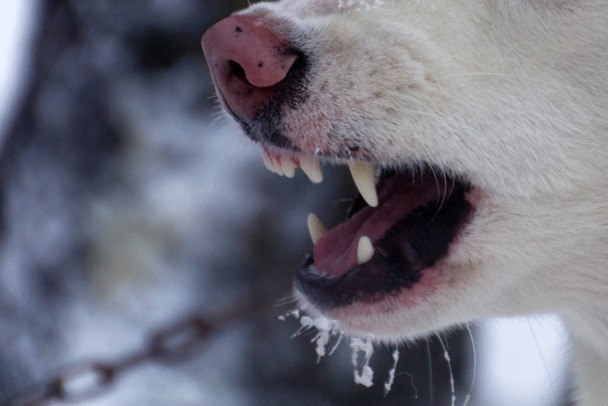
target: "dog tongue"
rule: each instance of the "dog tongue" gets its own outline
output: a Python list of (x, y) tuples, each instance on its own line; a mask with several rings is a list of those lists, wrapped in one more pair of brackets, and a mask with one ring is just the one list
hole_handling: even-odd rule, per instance
[(367, 207), (354, 214), (350, 219), (327, 232), (317, 243), (313, 249), (313, 256), (316, 270), (327, 277), (339, 277), (358, 265), (357, 256), (359, 241), (363, 236), (368, 236), (373, 244), (382, 239), (391, 227), (406, 217), (409, 212), (437, 194), (423, 185), (422, 189), (416, 187), (400, 176), (394, 176), (383, 181), (378, 184), (379, 196), (379, 204), (377, 208)]

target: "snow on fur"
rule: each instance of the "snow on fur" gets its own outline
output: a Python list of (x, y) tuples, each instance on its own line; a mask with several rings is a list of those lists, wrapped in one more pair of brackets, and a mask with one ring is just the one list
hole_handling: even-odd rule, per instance
[[(344, 332), (340, 329), (339, 322), (322, 316), (318, 317), (312, 317), (308, 315), (303, 315), (300, 310), (293, 310), (277, 317), (281, 321), (285, 321), (291, 317), (299, 321), (300, 325), (299, 329), (292, 335), (292, 338), (300, 336), (304, 332), (316, 329), (318, 333), (311, 339), (311, 343), (315, 344), (315, 350), (318, 357), (318, 363), (322, 358), (333, 354), (341, 342)], [(352, 350), (352, 363), (355, 383), (367, 387), (373, 386), (374, 372), (369, 364), (374, 352), (374, 337), (370, 335), (367, 337), (350, 337), (350, 346)], [(396, 369), (399, 358), (399, 351), (395, 350), (392, 355), (393, 359), (393, 366), (389, 371), (387, 379), (384, 385), (384, 392), (386, 396), (391, 390), (394, 382)], [(335, 338), (334, 346), (328, 347), (333, 338)]]

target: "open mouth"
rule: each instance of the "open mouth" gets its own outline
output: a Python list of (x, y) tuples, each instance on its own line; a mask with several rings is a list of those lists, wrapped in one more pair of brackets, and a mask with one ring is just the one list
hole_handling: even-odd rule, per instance
[[(378, 168), (371, 164), (359, 161), (350, 161), (349, 168), (359, 192), (348, 211), (345, 221), (329, 231), (314, 214), (309, 215), (308, 225), (314, 247), (296, 274), (296, 287), (317, 309), (325, 311), (359, 302), (374, 303), (413, 287), (419, 282), (425, 270), (432, 267), (448, 254), (450, 246), (471, 215), (473, 206), (467, 199), (467, 194), (471, 189), (465, 181), (449, 176), (429, 165), (423, 165), (398, 171)], [(319, 161), (313, 157), (291, 156), (264, 148), (264, 162), (271, 171), (292, 177), (297, 167), (301, 168), (315, 184), (323, 180)]]
[[(315, 58), (303, 51), (290, 40), (273, 28), (277, 21), (266, 21), (257, 15), (234, 15), (218, 23), (204, 34), (202, 43), (219, 99), (228, 112), (239, 122), (249, 138), (263, 146), (265, 164), (269, 170), (292, 178), (299, 166), (315, 184), (324, 180), (319, 158), (328, 162), (348, 164), (359, 192), (355, 198), (344, 222), (328, 231), (314, 214), (309, 216), (308, 224), (314, 248), (296, 275), (296, 287), (315, 308), (323, 311), (348, 306), (356, 302), (374, 303), (409, 289), (412, 298), (416, 286), (424, 286), (424, 273), (449, 254), (450, 246), (470, 216), (472, 206), (467, 199), (469, 187), (466, 181), (430, 164), (406, 166), (397, 170), (375, 166), (365, 160), (370, 157), (356, 145), (322, 151), (317, 144), (310, 145), (286, 135), (283, 131), (293, 131), (286, 125), (284, 113), (297, 111), (301, 106), (311, 102), (309, 86), (314, 77)], [(300, 116), (295, 126), (307, 126)], [(288, 28), (292, 23), (278, 21)]]

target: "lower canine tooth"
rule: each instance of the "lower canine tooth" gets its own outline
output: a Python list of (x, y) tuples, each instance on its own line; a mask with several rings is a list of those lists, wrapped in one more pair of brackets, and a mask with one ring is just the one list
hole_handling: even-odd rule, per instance
[(350, 162), (349, 166), (353, 179), (361, 195), (368, 205), (372, 207), (378, 207), (378, 199), (375, 182), (375, 168), (372, 164), (363, 162)]
[(360, 238), (358, 245), (357, 257), (358, 265), (362, 265), (370, 261), (374, 254), (374, 249), (371, 241), (368, 236), (364, 236)]
[(316, 215), (310, 212), (307, 219), (307, 223), (309, 231), (313, 244), (316, 244), (322, 236), (326, 233), (327, 229)]
[(283, 156), (281, 158), (281, 166), (284, 173), (288, 178), (293, 178), (295, 175), (296, 165), (290, 158)]
[(323, 182), (323, 175), (320, 164), (319, 160), (313, 157), (305, 156), (300, 161), (300, 166), (304, 173), (309, 177), (310, 181), (317, 184)]

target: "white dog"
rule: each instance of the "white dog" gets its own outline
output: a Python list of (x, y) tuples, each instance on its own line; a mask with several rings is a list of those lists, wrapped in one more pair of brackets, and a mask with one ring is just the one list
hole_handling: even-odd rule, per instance
[(203, 45), (221, 103), (253, 140), (261, 144), (268, 169), (291, 177), (298, 166), (315, 182), (322, 181), (321, 163), (349, 165), (359, 192), (346, 222), (328, 231), (313, 214), (308, 220), (315, 247), (295, 278), (304, 308), (338, 320), (342, 328), (355, 334), (370, 333), (387, 342), (410, 339), (475, 319), (552, 312), (560, 316), (571, 333), (578, 372), (578, 400), (585, 405), (608, 405), (608, 2), (601, 0), (394, 0), (285, 0), (274, 3), (259, 3), (220, 22), (203, 36)]

